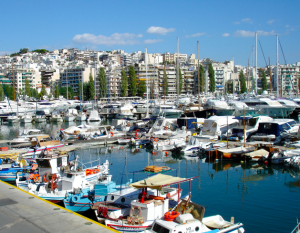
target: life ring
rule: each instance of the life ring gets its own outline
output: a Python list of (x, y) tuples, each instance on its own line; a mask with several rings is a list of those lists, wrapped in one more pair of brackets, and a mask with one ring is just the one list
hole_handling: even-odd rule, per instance
[(157, 142), (158, 142), (159, 139), (158, 138), (154, 138), (154, 141)]
[(166, 126), (164, 126), (164, 130), (168, 130), (169, 128)]
[(108, 213), (107, 208), (100, 206), (99, 206), (97, 210), (97, 215), (100, 216), (102, 215), (104, 218), (107, 218), (107, 211)]
[(114, 133), (113, 132), (109, 132), (109, 133), (111, 136), (112, 138), (114, 135)]
[(164, 166), (160, 167), (162, 168), (162, 170), (166, 171), (170, 170), (170, 167)]
[(166, 212), (164, 216), (166, 221), (174, 221), (172, 220), (176, 219), (176, 217), (180, 215), (180, 213), (176, 211), (169, 211), (171, 212)]
[(76, 195), (72, 196), (71, 200), (73, 203), (77, 203), (78, 201), (78, 197), (79, 196)]
[(130, 126), (130, 122), (127, 122), (127, 126)]

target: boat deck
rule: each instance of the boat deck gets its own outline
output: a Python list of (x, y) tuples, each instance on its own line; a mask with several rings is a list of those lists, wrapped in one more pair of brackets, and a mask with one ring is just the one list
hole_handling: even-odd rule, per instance
[(47, 201), (23, 191), (14, 186), (8, 184), (4, 182), (0, 181), (0, 230), (7, 233), (14, 232), (29, 232), (34, 233), (47, 232), (51, 232), (55, 233), (60, 232), (97, 232), (103, 233), (118, 232), (99, 223), (68, 210), (64, 208)]

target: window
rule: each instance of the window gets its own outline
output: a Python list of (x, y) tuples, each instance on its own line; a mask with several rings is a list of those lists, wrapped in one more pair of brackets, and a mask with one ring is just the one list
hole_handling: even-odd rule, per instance
[(165, 228), (162, 226), (156, 223), (155, 223), (152, 229), (154, 232), (161, 233), (169, 233), (169, 230), (166, 228)]

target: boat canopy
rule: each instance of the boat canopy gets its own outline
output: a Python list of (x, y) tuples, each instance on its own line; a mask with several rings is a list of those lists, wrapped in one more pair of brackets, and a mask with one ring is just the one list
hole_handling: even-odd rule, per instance
[(15, 157), (19, 156), (19, 155), (27, 152), (29, 150), (25, 149), (13, 149), (15, 150), (0, 151), (0, 158), (6, 158)]
[(258, 149), (260, 150), (253, 151), (245, 154), (245, 155), (251, 157), (262, 156), (266, 156), (270, 153), (264, 149)]
[(157, 175), (151, 177), (144, 180), (140, 181), (130, 184), (130, 186), (138, 189), (143, 188), (150, 188), (160, 190), (162, 189), (162, 187), (183, 182), (192, 180), (194, 178), (190, 178), (186, 179), (186, 178), (175, 177), (168, 175), (161, 174), (157, 174)]

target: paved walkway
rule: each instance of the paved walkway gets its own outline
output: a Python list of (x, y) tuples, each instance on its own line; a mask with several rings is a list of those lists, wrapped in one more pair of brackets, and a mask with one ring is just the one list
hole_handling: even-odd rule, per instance
[(62, 233), (73, 232), (84, 233), (88, 232), (107, 233), (117, 232), (99, 223), (68, 210), (52, 203), (30, 194), (16, 187), (1, 181), (0, 182), (0, 233), (10, 233), (23, 232), (38, 233), (42, 232), (57, 233), (64, 232)]

